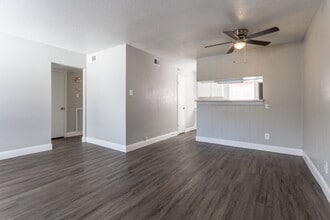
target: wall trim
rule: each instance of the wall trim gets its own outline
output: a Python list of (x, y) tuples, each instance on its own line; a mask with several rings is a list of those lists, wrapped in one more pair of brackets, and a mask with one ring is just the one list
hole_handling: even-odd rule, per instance
[(99, 145), (99, 146), (115, 150), (123, 152), (127, 152), (126, 150), (126, 146), (124, 145), (119, 144), (106, 141), (94, 138), (88, 137), (83, 137), (82, 140), (83, 142), (87, 142), (92, 144)]
[(201, 142), (216, 144), (224, 145), (227, 146), (243, 148), (250, 149), (259, 150), (263, 151), (279, 153), (291, 155), (302, 156), (303, 154), (303, 150), (301, 149), (296, 148), (292, 148), (276, 146), (266, 145), (253, 143), (243, 142), (228, 140), (219, 139), (200, 136), (196, 136), (196, 141)]
[(189, 132), (195, 130), (196, 130), (196, 126), (191, 126), (193, 127), (185, 128), (185, 132)]
[(140, 148), (156, 143), (170, 138), (178, 135), (180, 133), (177, 131), (163, 135), (159, 136), (146, 140), (141, 141), (133, 144), (128, 145), (127, 148), (127, 152), (128, 152), (139, 149)]
[(72, 132), (67, 132), (65, 135), (66, 139), (68, 137), (81, 136), (82, 135), (82, 131), (76, 131)]
[(328, 201), (329, 203), (330, 201), (330, 189), (325, 180), (308, 155), (304, 152), (303, 154), (303, 158), (309, 169), (316, 180), (320, 186)]
[(27, 155), (42, 152), (52, 150), (52, 145), (50, 142), (49, 144), (33, 146), (29, 147), (20, 148), (18, 149), (1, 152), (0, 153), (0, 160), (2, 160), (17, 157), (25, 155)]
[(81, 140), (83, 143), (87, 142), (87, 138), (84, 136), (83, 135)]

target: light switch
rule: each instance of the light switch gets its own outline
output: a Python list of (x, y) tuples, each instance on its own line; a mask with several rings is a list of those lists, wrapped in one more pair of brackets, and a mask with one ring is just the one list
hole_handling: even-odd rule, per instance
[(133, 96), (133, 90), (131, 88), (129, 91), (129, 96)]

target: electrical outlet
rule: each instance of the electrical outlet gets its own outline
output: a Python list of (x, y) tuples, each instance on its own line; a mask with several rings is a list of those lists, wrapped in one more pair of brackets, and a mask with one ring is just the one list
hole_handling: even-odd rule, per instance
[(326, 161), (324, 161), (324, 170), (325, 174), (329, 175), (328, 174), (328, 162)]
[(129, 91), (129, 96), (133, 96), (133, 90), (131, 88)]
[(270, 138), (270, 134), (269, 133), (265, 133), (264, 136), (265, 140), (269, 140)]
[(265, 105), (265, 109), (269, 109), (269, 104), (266, 103)]

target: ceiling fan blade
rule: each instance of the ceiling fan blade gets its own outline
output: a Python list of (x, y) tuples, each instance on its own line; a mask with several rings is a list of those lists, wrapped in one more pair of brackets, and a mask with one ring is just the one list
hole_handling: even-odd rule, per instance
[(210, 45), (204, 47), (207, 48), (218, 46), (232, 43), (233, 42), (223, 42), (225, 43), (221, 43)]
[(270, 44), (271, 42), (266, 41), (252, 40), (246, 40), (246, 43), (251, 44), (263, 46), (266, 46)]
[(276, 32), (280, 30), (278, 27), (273, 27), (268, 29), (252, 34), (247, 36), (247, 39), (250, 39), (265, 35)]
[(222, 33), (224, 33), (235, 40), (239, 40), (240, 39), (239, 36), (234, 33), (235, 32), (229, 31), (225, 31)]
[(233, 45), (227, 53), (228, 54), (233, 53), (235, 48), (234, 47)]

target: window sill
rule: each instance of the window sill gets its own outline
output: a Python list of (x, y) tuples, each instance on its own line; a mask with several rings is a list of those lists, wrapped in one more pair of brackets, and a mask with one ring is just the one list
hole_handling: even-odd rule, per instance
[(204, 98), (195, 100), (197, 103), (198, 104), (216, 104), (233, 105), (264, 105), (264, 100), (231, 100), (215, 99)]

